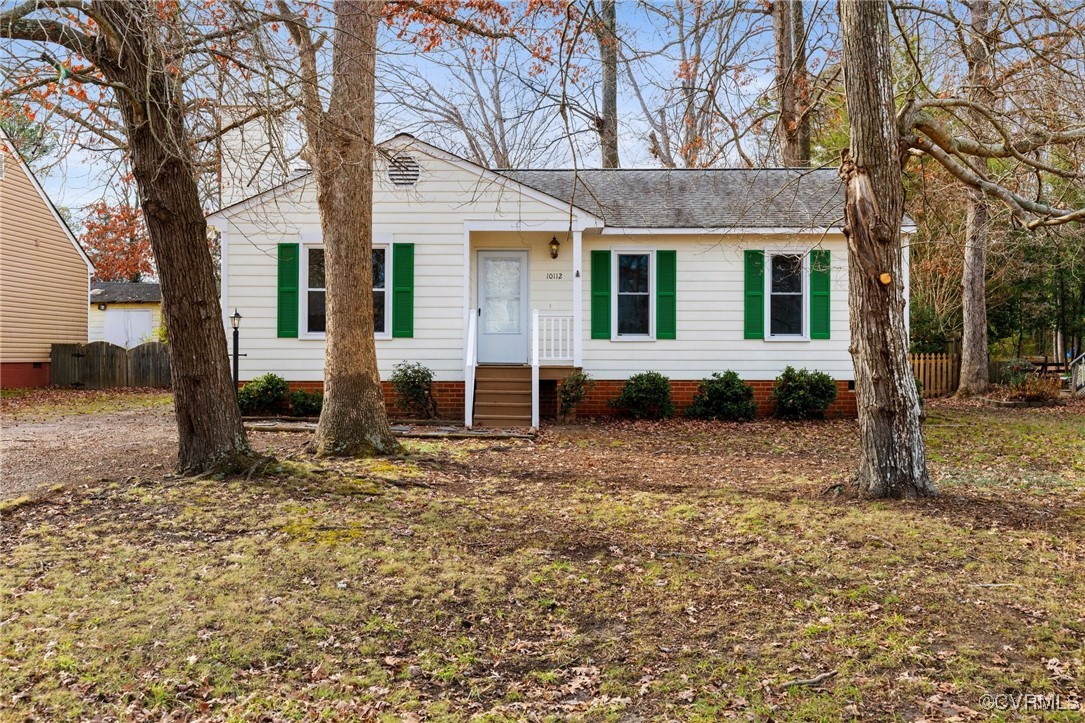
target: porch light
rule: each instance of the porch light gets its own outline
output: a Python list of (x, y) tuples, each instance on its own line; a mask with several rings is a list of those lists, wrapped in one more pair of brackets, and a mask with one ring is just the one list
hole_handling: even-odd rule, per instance
[(549, 251), (552, 259), (557, 259), (560, 247), (560, 243), (554, 235), (549, 243)]

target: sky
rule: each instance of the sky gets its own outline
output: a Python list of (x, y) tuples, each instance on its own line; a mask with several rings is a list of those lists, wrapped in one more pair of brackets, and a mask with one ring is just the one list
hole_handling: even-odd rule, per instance
[[(682, 60), (673, 42), (675, 33), (640, 3), (619, 2), (618, 21), (625, 55), (636, 58), (633, 66), (648, 103), (665, 104), (667, 94), (674, 92), (676, 69)], [(78, 228), (82, 220), (84, 207), (101, 199), (116, 200), (117, 190), (116, 173), (118, 165), (116, 156), (75, 147), (38, 176), (55, 204), (70, 210)], [(518, 110), (527, 108), (532, 117), (522, 130), (523, 142), (530, 145), (545, 135), (551, 142), (541, 150), (526, 154), (530, 161), (517, 164), (550, 167), (591, 167), (599, 164), (596, 139), (587, 120), (576, 118), (570, 142), (552, 101), (539, 102), (537, 96), (525, 105), (522, 99)], [(439, 92), (456, 96), (459, 82), (442, 60), (453, 48), (422, 56), (413, 44), (396, 39), (386, 29), (382, 39), (380, 76), (387, 82), (419, 83), (424, 78)], [(619, 144), (623, 167), (657, 167), (659, 162), (650, 155), (643, 109), (624, 73), (619, 74)], [(378, 140), (389, 137), (402, 130), (455, 152), (461, 152), (462, 136), (439, 132), (430, 114), (408, 110), (391, 94), (383, 93), (377, 108)], [(768, 38), (763, 34), (751, 40), (746, 50), (749, 57), (757, 57), (760, 65), (745, 69), (744, 85), (735, 88), (737, 102), (746, 103), (765, 92), (773, 79), (766, 62)], [(594, 111), (596, 94), (595, 67), (587, 59), (581, 63), (584, 74), (582, 81), (567, 86), (573, 99), (578, 99), (586, 110)], [(557, 94), (561, 86), (551, 74), (548, 87)], [(743, 18), (741, 22), (763, 22), (763, 18)], [(734, 165), (735, 157), (723, 159), (723, 165)], [(531, 81), (545, 84), (545, 76)], [(662, 6), (668, 12), (673, 12), (671, 5)]]

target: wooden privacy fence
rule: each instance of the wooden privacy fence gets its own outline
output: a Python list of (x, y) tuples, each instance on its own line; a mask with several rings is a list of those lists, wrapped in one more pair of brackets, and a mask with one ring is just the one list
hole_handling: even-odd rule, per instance
[(959, 354), (930, 353), (926, 354), (911, 354), (910, 358), (913, 371), (916, 377), (920, 381), (923, 398), (941, 396), (954, 393), (958, 387), (960, 374), (960, 358)]
[(85, 344), (53, 344), (51, 348), (50, 381), (52, 385), (99, 389), (119, 387), (169, 387), (171, 383), (168, 347), (162, 342), (148, 342), (127, 350), (121, 347), (102, 340)]

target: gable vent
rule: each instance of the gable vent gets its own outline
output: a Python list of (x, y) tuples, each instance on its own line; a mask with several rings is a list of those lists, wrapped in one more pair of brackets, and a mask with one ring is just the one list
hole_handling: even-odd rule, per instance
[(407, 187), (415, 185), (419, 179), (420, 173), (420, 165), (413, 157), (403, 154), (398, 154), (389, 158), (388, 173), (389, 180), (395, 185), (402, 187)]

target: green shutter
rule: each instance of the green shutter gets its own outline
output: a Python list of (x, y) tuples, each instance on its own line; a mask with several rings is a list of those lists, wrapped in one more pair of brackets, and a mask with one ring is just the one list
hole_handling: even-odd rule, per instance
[(764, 260), (764, 250), (747, 250), (744, 252), (745, 276), (744, 339), (764, 339), (765, 334), (764, 319), (764, 295), (765, 291)]
[(676, 250), (662, 250), (656, 252), (657, 273), (656, 284), (656, 339), (676, 339)]
[(591, 339), (611, 339), (611, 263), (609, 250), (592, 250), (591, 255)]
[(299, 285), (300, 281), (299, 262), (299, 255), (300, 245), (296, 243), (278, 244), (278, 296), (277, 319), (277, 337), (282, 338), (297, 338), (299, 325)]
[(810, 256), (810, 293), (809, 297), (810, 339), (830, 339), (830, 250), (812, 250)]
[(392, 247), (392, 336), (396, 338), (413, 338), (414, 304), (414, 243), (394, 243)]

